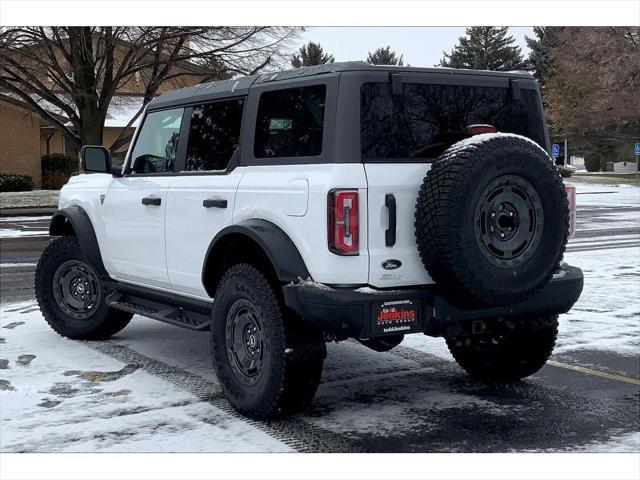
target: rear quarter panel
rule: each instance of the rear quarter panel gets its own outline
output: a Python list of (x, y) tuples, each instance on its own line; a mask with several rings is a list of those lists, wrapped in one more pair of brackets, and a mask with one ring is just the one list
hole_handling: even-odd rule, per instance
[[(289, 165), (251, 166), (247, 168), (238, 188), (233, 220), (236, 224), (248, 219), (259, 218), (272, 222), (283, 230), (291, 239), (297, 247), (313, 280), (317, 282), (332, 284), (367, 284), (369, 263), (366, 247), (367, 217), (366, 179), (363, 164), (310, 164), (306, 165)], [(329, 251), (327, 231), (327, 194), (333, 188), (355, 188), (359, 190), (360, 242), (360, 256), (340, 256)]]

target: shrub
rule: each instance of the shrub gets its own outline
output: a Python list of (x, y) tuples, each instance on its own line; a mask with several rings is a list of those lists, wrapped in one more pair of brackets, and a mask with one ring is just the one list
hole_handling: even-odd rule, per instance
[(595, 172), (600, 171), (601, 167), (601, 160), (599, 155), (590, 155), (585, 158), (585, 167), (588, 172)]
[(561, 177), (566, 178), (571, 177), (573, 170), (563, 165), (559, 165), (558, 168), (559, 174), (560, 172)]
[(32, 190), (33, 184), (32, 177), (27, 175), (9, 174), (0, 174), (0, 192), (19, 192), (28, 191)]
[(55, 153), (43, 155), (41, 159), (42, 171), (42, 189), (58, 190), (67, 182), (71, 175), (79, 170), (77, 157), (73, 155), (67, 155)]

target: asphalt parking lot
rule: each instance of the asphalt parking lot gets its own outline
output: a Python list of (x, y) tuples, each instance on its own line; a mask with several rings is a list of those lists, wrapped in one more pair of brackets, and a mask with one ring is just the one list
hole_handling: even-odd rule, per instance
[(45, 325), (33, 300), (33, 276), (38, 256), (47, 243), (48, 217), (5, 217), (0, 219), (0, 410), (2, 451), (193, 451), (452, 452), (569, 451), (640, 451), (640, 197), (638, 188), (579, 185), (578, 232), (568, 247), (565, 260), (585, 271), (585, 292), (573, 311), (562, 317), (559, 340), (552, 361), (536, 375), (513, 385), (489, 386), (471, 381), (449, 356), (442, 340), (411, 335), (397, 348), (381, 355), (351, 341), (329, 345), (322, 385), (309, 410), (286, 421), (254, 422), (237, 415), (223, 398), (210, 364), (207, 334), (188, 331), (139, 317), (109, 342), (75, 342), (57, 336)]

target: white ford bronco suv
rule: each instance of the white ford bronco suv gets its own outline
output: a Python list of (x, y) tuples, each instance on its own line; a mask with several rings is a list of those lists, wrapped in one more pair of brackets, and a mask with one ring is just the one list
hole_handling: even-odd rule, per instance
[(75, 339), (104, 339), (122, 330), (135, 313), (187, 328), (209, 331), (214, 368), (228, 400), (239, 412), (259, 420), (299, 411), (311, 401), (320, 382), (327, 341), (352, 339), (381, 352), (396, 347), (408, 333), (443, 337), (460, 366), (481, 382), (512, 382), (532, 374), (545, 364), (555, 344), (559, 314), (569, 311), (580, 295), (583, 281), (582, 270), (561, 263), (575, 206), (548, 154), (549, 140), (537, 83), (529, 74), (375, 66), (359, 63), (339, 63), (203, 84), (163, 94), (148, 105), (122, 167), (112, 168), (108, 150), (87, 145), (80, 153), (85, 174), (74, 176), (63, 189), (49, 228), (52, 240), (39, 259), (35, 282), (37, 299), (45, 319), (58, 334)]

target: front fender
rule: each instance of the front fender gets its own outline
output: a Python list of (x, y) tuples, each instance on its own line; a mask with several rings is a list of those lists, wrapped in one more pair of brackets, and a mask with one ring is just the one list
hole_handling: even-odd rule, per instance
[(57, 211), (53, 214), (49, 228), (49, 233), (50, 237), (68, 235), (75, 235), (79, 243), (82, 257), (97, 270), (100, 275), (108, 277), (106, 270), (103, 263), (100, 250), (94, 228), (88, 215), (80, 206), (72, 206)]

